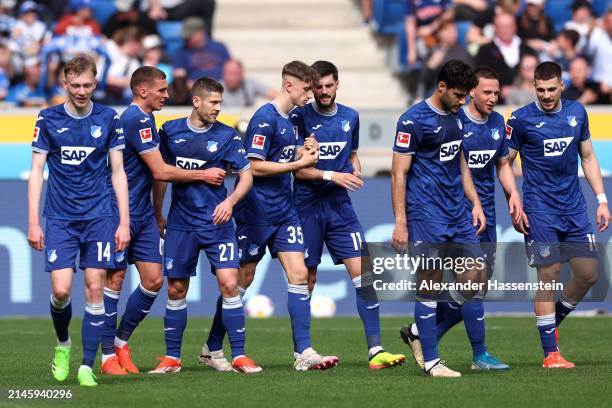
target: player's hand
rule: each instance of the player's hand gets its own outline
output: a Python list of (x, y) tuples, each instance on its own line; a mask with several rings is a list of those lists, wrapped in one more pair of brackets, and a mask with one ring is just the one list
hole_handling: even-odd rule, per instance
[(304, 148), (307, 152), (313, 150), (311, 149), (318, 150), (318, 143), (315, 137), (314, 133), (311, 133), (309, 137), (305, 139), (304, 144)]
[(529, 234), (529, 221), (527, 216), (525, 212), (521, 210), (521, 215), (520, 220), (517, 224), (513, 222), (513, 225), (516, 231), (522, 234), (527, 235)]
[(213, 213), (213, 222), (215, 225), (227, 223), (231, 218), (233, 209), (233, 205), (226, 199), (218, 205), (216, 207)]
[(156, 216), (156, 219), (158, 226), (160, 234), (161, 239), (165, 238), (165, 235), (167, 222), (165, 218), (163, 216), (159, 215), (160, 216)]
[(406, 223), (396, 223), (392, 235), (392, 240), (391, 242), (394, 249), (399, 252), (406, 252), (408, 248), (408, 241), (409, 235)]
[(510, 195), (508, 202), (509, 210), (513, 224), (517, 224), (520, 223), (523, 211), (522, 208), (522, 203), (518, 192), (515, 192)]
[(597, 224), (599, 227), (599, 232), (601, 232), (605, 231), (608, 227), (609, 226), (611, 217), (607, 203), (602, 203), (598, 205), (597, 214)]
[(303, 152), (302, 150), (302, 155), (298, 161), (299, 162), (301, 166), (299, 167), (304, 168), (315, 166), (318, 161), (318, 148), (316, 149), (306, 150), (306, 148), (304, 148)]
[(126, 250), (130, 241), (130, 230), (129, 225), (119, 225), (116, 231), (115, 236), (115, 251), (118, 252)]
[(361, 171), (359, 170), (353, 170), (352, 175), (353, 173), (353, 176), (360, 178), (361, 178)]
[(202, 181), (208, 184), (215, 186), (219, 186), (223, 184), (224, 178), (226, 174), (225, 170), (218, 168), (214, 167), (204, 170), (198, 170)]
[(39, 224), (35, 225), (29, 225), (28, 230), (28, 242), (31, 247), (36, 250), (42, 251), (44, 247), (44, 234)]
[(332, 176), (331, 181), (337, 185), (346, 189), (352, 192), (357, 190), (365, 184), (362, 180), (350, 173), (332, 172)]
[(486, 218), (483, 211), (482, 206), (478, 205), (473, 208), (472, 212), (473, 220), (473, 226), (478, 228), (477, 229), (476, 234), (480, 235), (485, 231), (486, 227)]

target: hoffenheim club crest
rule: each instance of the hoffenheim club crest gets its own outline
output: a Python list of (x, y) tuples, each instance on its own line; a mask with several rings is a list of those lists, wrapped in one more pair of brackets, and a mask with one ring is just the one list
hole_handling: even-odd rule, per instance
[(171, 258), (166, 258), (166, 262), (165, 265), (167, 270), (171, 270), (173, 267), (173, 259)]
[(96, 125), (92, 125), (90, 128), (90, 132), (92, 137), (94, 138), (98, 138), (102, 136), (102, 131), (101, 127)]
[(120, 251), (116, 253), (115, 257), (115, 261), (118, 262), (123, 262), (125, 258), (125, 251)]
[(208, 141), (207, 148), (208, 151), (212, 153), (217, 151), (218, 149), (218, 143), (214, 141)]
[(53, 249), (48, 251), (48, 260), (51, 264), (52, 263), (58, 258), (57, 253), (55, 249)]
[(491, 130), (491, 137), (495, 140), (499, 140), (500, 138), (499, 130), (496, 128), (492, 129)]
[(567, 116), (568, 122), (568, 124), (572, 127), (576, 127), (578, 123), (577, 122), (575, 116)]
[(341, 123), (342, 130), (345, 132), (349, 132), (351, 128), (350, 129), (350, 125), (349, 121), (342, 120)]

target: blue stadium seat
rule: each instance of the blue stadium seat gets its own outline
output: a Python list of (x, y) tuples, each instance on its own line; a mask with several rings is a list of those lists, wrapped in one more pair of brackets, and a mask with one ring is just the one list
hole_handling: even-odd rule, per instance
[(157, 24), (157, 29), (163, 42), (165, 51), (170, 58), (173, 58), (178, 50), (182, 47), (183, 43), (183, 39), (181, 35), (181, 32), (183, 24), (181, 21), (159, 21)]
[(372, 14), (376, 29), (379, 34), (396, 34), (398, 26), (403, 24), (404, 16), (404, 0), (373, 0), (372, 7)]
[(600, 16), (604, 14), (611, 5), (612, 7), (612, 0), (593, 0), (592, 2), (592, 6), (594, 13), (598, 16)]
[(457, 21), (456, 23), (457, 35), (457, 41), (458, 45), (465, 47), (467, 46), (467, 35), (469, 31), (472, 26), (473, 25), (471, 21)]
[(115, 2), (114, 0), (97, 0), (91, 2), (91, 4), (96, 21), (102, 26), (103, 26), (110, 17), (116, 13)]
[(546, 15), (551, 19), (554, 24), (555, 30), (557, 32), (559, 32), (567, 21), (571, 20), (571, 7), (574, 0), (556, 0), (552, 1), (550, 0), (546, 2), (545, 11)]

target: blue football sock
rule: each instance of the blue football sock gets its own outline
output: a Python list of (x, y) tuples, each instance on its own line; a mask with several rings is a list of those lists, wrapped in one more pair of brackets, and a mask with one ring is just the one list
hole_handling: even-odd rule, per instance
[[(445, 317), (443, 319), (437, 316), (436, 323), (437, 323), (436, 332), (438, 342), (451, 328), (458, 324), (462, 320), (462, 316), (461, 307), (457, 307), (455, 310), (451, 308), (444, 313)], [(439, 302), (437, 309), (444, 308), (448, 308), (448, 302)]]
[[(222, 298), (220, 295), (217, 300), (216, 308), (215, 313), (208, 338), (206, 343), (210, 351), (215, 351), (222, 350), (223, 346), (223, 341), (225, 336), (226, 330), (222, 320)], [(241, 300), (243, 298), (246, 291), (243, 287), (238, 287), (239, 295)]]
[(186, 299), (180, 299), (176, 300), (168, 299), (164, 319), (164, 332), (166, 347), (166, 356), (173, 357), (179, 360), (183, 335), (187, 322), (187, 304)]
[(117, 331), (117, 336), (120, 340), (127, 341), (137, 326), (148, 314), (157, 296), (158, 292), (149, 291), (140, 284), (129, 297), (126, 305), (126, 309)]
[(102, 335), (102, 351), (103, 355), (110, 355), (115, 354), (114, 347), (114, 339), (116, 334), (118, 302), (119, 301), (120, 291), (115, 291), (106, 287), (104, 287), (104, 294), (105, 323), (104, 323)]
[(82, 365), (93, 367), (99, 345), (100, 345), (103, 331), (103, 326), (105, 322), (105, 311), (103, 303), (97, 304), (92, 304), (88, 303), (86, 304), (82, 327), (82, 340), (83, 352)]
[(245, 355), (245, 320), (243, 304), (240, 296), (236, 296), (222, 299), (222, 322), (227, 332), (231, 348), (232, 358)]
[(294, 352), (301, 353), (306, 349), (311, 347), (310, 332), (310, 324), (311, 314), (309, 293), (307, 284), (288, 284), (288, 311), (290, 316), (294, 343)]
[(484, 307), (482, 299), (478, 298), (474, 298), (466, 303), (461, 307), (461, 312), (469, 339), (470, 340), (474, 357), (480, 356), (487, 351), (485, 343), (485, 328)]
[(379, 305), (376, 299), (376, 294), (371, 284), (363, 288), (361, 276), (357, 276), (351, 280), (356, 290), (356, 301), (358, 313), (363, 323), (368, 349), (381, 346), (380, 324), (379, 311)]
[(563, 294), (562, 294), (556, 302), (555, 305), (555, 315), (556, 325), (559, 326), (566, 316), (574, 310), (576, 306), (576, 302), (568, 298)]
[(59, 342), (67, 342), (69, 338), (69, 332), (68, 330), (72, 315), (71, 300), (69, 296), (64, 302), (58, 300), (51, 294), (50, 301), (50, 311), (53, 323), (56, 333)]
[(437, 341), (436, 332), (436, 311), (437, 301), (416, 301), (415, 304), (414, 315), (424, 356), (426, 362), (438, 359)]
[(543, 349), (544, 353), (544, 357), (547, 357), (550, 352), (554, 352), (558, 351), (555, 335), (556, 322), (555, 321), (555, 314), (548, 314), (550, 315), (537, 316), (537, 327), (539, 331), (540, 335), (541, 342)]

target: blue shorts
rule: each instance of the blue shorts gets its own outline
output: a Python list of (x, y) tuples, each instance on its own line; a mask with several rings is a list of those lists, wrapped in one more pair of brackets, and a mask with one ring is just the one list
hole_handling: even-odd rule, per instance
[(364, 231), (358, 220), (348, 196), (327, 200), (324, 199), (304, 209), (298, 211), (303, 229), (306, 252), (305, 253), (305, 262), (308, 269), (320, 265), (324, 242), (335, 265), (341, 264), (343, 260), (357, 257), (361, 257), (361, 250), (364, 239)]
[(213, 273), (218, 269), (239, 269), (239, 259), (233, 223), (229, 222), (224, 224), (211, 226), (207, 229), (188, 231), (167, 228), (165, 237), (164, 250), (164, 275), (170, 278), (188, 278), (196, 275), (196, 269), (199, 257), (200, 251), (204, 250), (212, 268)]
[(468, 219), (449, 224), (437, 223), (421, 220), (408, 220), (408, 226), (410, 246), (410, 250), (413, 254), (418, 255), (424, 254), (430, 256), (434, 253), (441, 256), (470, 257), (475, 258), (484, 256), (480, 244), (481, 240), (476, 234), (476, 229)]
[(236, 231), (239, 249), (240, 263), (259, 262), (265, 254), (265, 248), (268, 247), (271, 253), (272, 257), (276, 257), (278, 252), (305, 252), (304, 241), (304, 236), (301, 225), (298, 219), (278, 225), (254, 225), (238, 223)]
[(81, 221), (62, 220), (47, 218), (46, 223), (45, 250), (45, 268), (47, 272), (60, 269), (69, 268), (76, 270), (76, 257), (80, 254), (79, 269), (89, 268), (114, 269), (116, 260), (120, 260), (125, 257), (124, 251), (115, 253), (115, 240), (116, 222), (110, 217)]
[(162, 264), (162, 242), (160, 236), (159, 229), (153, 214), (148, 220), (130, 220), (130, 231), (131, 239), (130, 244), (127, 250), (127, 258), (115, 264), (117, 269), (126, 269), (127, 263), (132, 264), (138, 261)]
[(575, 257), (597, 258), (597, 246), (594, 231), (586, 212), (559, 215), (547, 213), (534, 212), (528, 214), (529, 226), (529, 234), (525, 236), (526, 250), (530, 266), (548, 265), (565, 262)]

